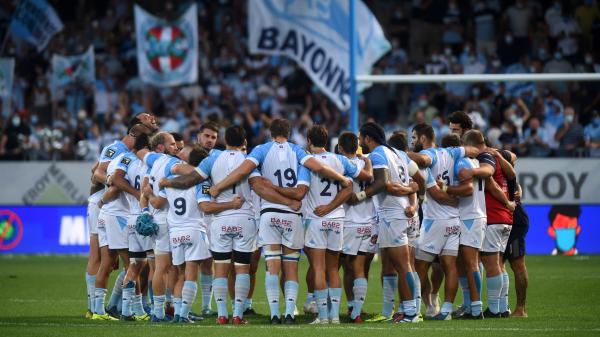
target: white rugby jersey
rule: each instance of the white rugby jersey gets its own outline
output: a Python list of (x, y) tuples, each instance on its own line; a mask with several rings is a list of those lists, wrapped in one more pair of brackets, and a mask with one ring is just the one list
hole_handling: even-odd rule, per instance
[[(437, 179), (443, 180), (447, 186), (454, 185), (454, 167), (455, 161), (465, 156), (465, 151), (463, 147), (453, 147), (449, 148), (430, 148), (419, 152), (430, 157), (432, 162), (429, 168), (430, 176), (426, 177), (426, 187), (429, 188), (435, 185)], [(459, 217), (458, 209), (454, 207), (441, 204), (436, 201), (427, 192), (427, 200), (423, 204), (423, 219), (449, 219)]]
[[(98, 163), (103, 163), (111, 161), (119, 155), (125, 152), (128, 152), (129, 150), (125, 144), (121, 140), (117, 140), (112, 143), (108, 145), (103, 148), (98, 159)], [(88, 201), (95, 203), (99, 202), (105, 190), (100, 190), (88, 197)]]
[[(132, 186), (139, 191), (141, 187), (142, 180), (146, 171), (146, 168), (143, 162), (137, 158), (136, 154), (129, 152), (124, 154), (117, 166), (117, 169), (125, 171), (125, 178), (129, 183)], [(141, 209), (140, 207), (139, 200), (132, 195), (126, 192), (122, 192), (128, 200), (130, 209), (130, 214), (137, 215), (141, 213)]]
[[(461, 220), (469, 220), (481, 218), (486, 218), (485, 189), (485, 180), (477, 177), (473, 177), (473, 193), (471, 196), (459, 198), (459, 215)], [(466, 157), (460, 159), (456, 162), (454, 171), (455, 175), (455, 180), (458, 184), (459, 180), (460, 182), (459, 175), (462, 169), (467, 169), (479, 168), (479, 160)]]
[[(246, 158), (243, 152), (232, 150), (226, 150), (224, 151), (214, 151), (200, 163), (197, 169), (198, 173), (205, 179), (211, 178), (213, 184), (217, 184), (230, 175), (232, 171), (239, 167)], [(248, 182), (248, 178), (245, 178), (236, 184), (223, 191), (216, 197), (215, 201), (219, 203), (232, 201), (234, 197), (238, 195), (244, 198), (244, 203), (240, 209), (233, 209), (214, 214), (214, 217), (235, 216), (249, 216), (254, 218), (254, 213), (252, 201), (251, 190)]]
[[(299, 180), (299, 168), (311, 157), (304, 150), (297, 145), (292, 143), (286, 142), (279, 143), (279, 142), (272, 141), (255, 147), (252, 152), (248, 155), (247, 159), (252, 161), (259, 168), (261, 175), (272, 182), (272, 184), (282, 187), (296, 187)], [(270, 202), (262, 199), (261, 210), (271, 208), (291, 212), (296, 212), (285, 205)]]
[[(321, 219), (313, 213), (318, 206), (329, 204), (334, 199), (341, 188), (340, 181), (333, 181), (328, 178), (324, 178), (311, 171), (310, 175), (308, 195), (306, 199), (305, 217), (309, 219)], [(354, 178), (359, 175), (360, 170), (344, 156), (327, 152), (315, 154), (311, 156), (324, 164), (330, 167), (337, 172), (348, 177)], [(325, 216), (325, 218), (332, 219), (345, 218), (345, 213), (343, 205), (340, 206)]]
[[(381, 145), (373, 150), (368, 158), (370, 158), (374, 169), (384, 168), (389, 170), (389, 181), (399, 183), (407, 187), (410, 180), (408, 165), (415, 165), (413, 161), (407, 156), (405, 152), (395, 149), (391, 149), (385, 146)], [(411, 205), (408, 196), (394, 196), (388, 193), (384, 190), (376, 195), (374, 199), (379, 206), (379, 210), (378, 214), (380, 218), (389, 219), (408, 219), (405, 214), (405, 208)]]
[[(375, 208), (373, 201), (373, 198), (369, 197), (355, 205), (350, 205), (344, 202), (345, 218), (346, 222), (354, 224), (360, 224), (373, 223), (376, 217)], [(353, 193), (357, 193), (365, 190), (369, 183), (355, 179), (353, 180)], [(357, 157), (348, 159), (351, 163), (355, 164), (359, 173), (364, 168), (365, 162)]]
[[(212, 183), (210, 179), (207, 179), (200, 184), (201, 188), (201, 192), (200, 196), (196, 197), (198, 198), (198, 203), (205, 202), (209, 202), (214, 201), (209, 192), (210, 188), (211, 186), (212, 188)], [(212, 219), (212, 214), (206, 214), (200, 210), (202, 214), (202, 225), (206, 231), (208, 229), (211, 223)]]
[[(117, 216), (128, 216), (130, 213), (130, 208), (129, 201), (126, 196), (127, 192), (120, 192), (115, 199), (109, 202), (102, 207), (102, 210), (107, 214)], [(125, 152), (127, 153), (122, 153), (115, 157), (109, 164), (107, 168), (107, 175), (113, 175), (126, 154), (128, 154), (131, 152)], [(108, 190), (109, 186), (106, 186), (104, 191)]]
[[(184, 190), (171, 188), (166, 188), (165, 191), (166, 196), (169, 205), (167, 217), (167, 222), (169, 226), (169, 229), (198, 229), (205, 230), (204, 225), (202, 227), (203, 215), (198, 205), (199, 202), (203, 200), (201, 183)], [(176, 176), (171, 176), (168, 178), (175, 177)]]
[[(147, 175), (153, 190), (153, 194), (156, 196), (166, 197), (164, 190), (161, 190), (158, 185), (161, 179), (170, 175), (171, 173), (171, 168), (176, 165), (182, 162), (177, 158), (166, 154), (162, 154), (151, 152), (144, 156), (144, 163), (147, 167), (146, 177)], [(149, 205), (155, 221), (159, 224), (165, 224), (168, 211), (168, 204), (161, 209), (155, 209), (150, 205)]]

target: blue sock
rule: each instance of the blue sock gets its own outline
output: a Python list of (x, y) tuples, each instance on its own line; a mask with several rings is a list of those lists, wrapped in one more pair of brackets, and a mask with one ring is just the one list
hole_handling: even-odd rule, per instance
[[(467, 278), (465, 277), (459, 277), (459, 283), (461, 287), (463, 296), (463, 305), (466, 309), (467, 313), (471, 312), (471, 308), (470, 307), (471, 303), (470, 294), (470, 290)], [(479, 275), (478, 271), (476, 275)]]
[(271, 318), (276, 316), (278, 317), (280, 316), (279, 305), (279, 287), (280, 289), (279, 280), (279, 276), (267, 272), (265, 278), (265, 282), (267, 298), (269, 305)]
[(118, 308), (122, 299), (122, 286), (125, 275), (125, 270), (122, 270), (118, 275), (117, 279), (115, 281), (108, 305), (109, 308)]
[(483, 305), (482, 301), (472, 301), (470, 307), (471, 305), (471, 314), (474, 316), (478, 316), (481, 314)]
[(329, 288), (329, 296), (331, 303), (331, 307), (329, 313), (329, 318), (335, 320), (339, 320), (339, 312), (341, 299), (342, 289), (340, 288)]
[(181, 315), (181, 309), (182, 299), (177, 297), (172, 297), (173, 301), (174, 312), (174, 316)]
[(416, 303), (416, 307), (417, 313), (420, 313), (421, 307), (421, 283), (420, 278), (417, 272), (412, 272), (412, 273), (414, 280), (414, 288), (413, 298), (415, 299)]
[(416, 307), (416, 302), (413, 298), (412, 300), (402, 301), (402, 304), (403, 310), (406, 316), (414, 316), (417, 314)]
[(200, 287), (202, 294), (202, 308), (203, 310), (210, 309), (211, 307), (212, 288), (213, 280), (213, 276), (212, 274), (208, 274), (200, 273)]
[(154, 297), (152, 285), (152, 281), (150, 279), (148, 282), (147, 295), (150, 300), (151, 304), (153, 301)]
[(217, 305), (218, 317), (228, 317), (227, 303), (228, 283), (227, 278), (214, 278), (213, 281), (213, 287), (212, 287)]
[(507, 311), (508, 311), (508, 304), (509, 280), (509, 276), (507, 272), (506, 271), (502, 273), (503, 282), (503, 286), (501, 291), (499, 303), (499, 312), (503, 313)]
[(166, 302), (173, 302), (172, 289), (168, 288), (166, 288), (165, 294), (165, 298)]
[(354, 319), (360, 315), (362, 310), (363, 305), (367, 294), (368, 284), (366, 278), (356, 278), (353, 283), (353, 290), (354, 300), (352, 304), (352, 309), (351, 318)]
[(383, 299), (382, 316), (388, 317), (392, 315), (394, 304), (395, 299), (395, 295), (397, 288), (398, 284), (398, 280), (397, 275), (389, 275), (387, 276), (383, 276)]
[(412, 295), (414, 300), (415, 299), (414, 296), (416, 288), (415, 284), (415, 280), (412, 272), (407, 272), (405, 276), (405, 278), (408, 284), (411, 293), (411, 297)]
[(153, 310), (152, 308), (153, 315), (159, 319), (163, 319), (165, 316), (165, 295), (155, 295), (154, 297)]
[(250, 287), (250, 274), (236, 274), (235, 281), (235, 293), (234, 312), (233, 317), (243, 317), (244, 308), (246, 299), (248, 295)]
[(197, 294), (197, 285), (195, 281), (185, 281), (182, 290), (182, 300), (180, 316), (183, 317), (188, 317)]
[(453, 304), (449, 302), (444, 302), (440, 311), (441, 313), (445, 313), (448, 314), (452, 312), (453, 308)]
[(284, 289), (285, 307), (286, 308), (285, 313), (286, 317), (288, 315), (294, 317), (294, 310), (295, 310), (298, 293), (299, 284), (295, 281), (286, 281), (284, 285)]
[(132, 315), (132, 308), (133, 302), (135, 298), (135, 282), (130, 280), (122, 291), (122, 315), (128, 317)]
[(499, 312), (499, 302), (503, 284), (502, 274), (492, 277), (487, 277), (488, 293), (488, 305), (491, 312), (495, 314)]
[(133, 298), (131, 308), (133, 315), (138, 316), (142, 316), (146, 313), (145, 312), (143, 308), (142, 299), (141, 293), (140, 295), (135, 295)]
[(88, 310), (92, 311), (94, 308), (95, 289), (96, 275), (91, 275), (86, 272), (85, 275), (87, 293), (88, 303)]
[(101, 288), (95, 288), (94, 307), (94, 313), (102, 315), (106, 314), (104, 306), (105, 301), (105, 297), (107, 293), (107, 289)]
[(252, 300), (251, 298), (247, 298), (245, 302), (244, 309), (245, 310), (252, 308)]
[(307, 292), (307, 296), (306, 298), (305, 305), (309, 305), (311, 302), (315, 301), (314, 293)]
[(478, 272), (473, 272), (473, 275), (475, 282), (476, 289), (479, 296), (479, 301), (482, 301), (482, 281), (481, 274)]
[(327, 303), (328, 293), (328, 289), (324, 289), (322, 290), (314, 290), (314, 293), (316, 301), (318, 312), (318, 318), (321, 320), (327, 320), (328, 318), (328, 308)]

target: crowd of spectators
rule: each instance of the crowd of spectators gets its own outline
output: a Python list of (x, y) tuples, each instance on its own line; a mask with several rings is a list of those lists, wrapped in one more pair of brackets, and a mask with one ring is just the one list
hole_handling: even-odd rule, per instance
[[(11, 160), (32, 159), (93, 160), (103, 146), (124, 135), (126, 121), (143, 111), (156, 115), (163, 130), (182, 133), (187, 141), (193, 141), (202, 123), (213, 120), (223, 126), (238, 124), (247, 128), (250, 146), (266, 141), (269, 120), (282, 116), (290, 120), (293, 126), (292, 140), (304, 145), (305, 131), (312, 123), (324, 124), (332, 136), (345, 129), (348, 123), (348, 114), (337, 109), (294, 62), (283, 57), (252, 55), (247, 50), (247, 0), (197, 0), (199, 29), (199, 80), (197, 84), (166, 88), (152, 87), (141, 82), (138, 76), (132, 0), (90, 1), (50, 1), (65, 24), (65, 29), (53, 38), (46, 49), (38, 53), (34, 47), (8, 40), (3, 55), (17, 58), (12, 100), (2, 102), (0, 142), (0, 158)], [(600, 72), (600, 16), (596, 0), (571, 1), (429, 0), (397, 1), (388, 0), (365, 0), (378, 19), (393, 47), (374, 67), (374, 74), (454, 74)], [(453, 111), (464, 110), (495, 146), (512, 150), (522, 156), (600, 156), (600, 82), (568, 82), (534, 83), (506, 82), (502, 83), (474, 83), (392, 84), (374, 85), (362, 93), (359, 102), (362, 122), (371, 119), (383, 124), (387, 132), (404, 129), (421, 122), (431, 123), (439, 136), (449, 132), (446, 119)], [(82, 53), (92, 44), (96, 57), (96, 83), (92, 86), (77, 84), (58, 89), (49, 85), (49, 61), (52, 55)], [(157, 16), (174, 19), (186, 9), (190, 1), (141, 1), (135, 2)], [(0, 27), (7, 27), (17, 0), (0, 6)]]

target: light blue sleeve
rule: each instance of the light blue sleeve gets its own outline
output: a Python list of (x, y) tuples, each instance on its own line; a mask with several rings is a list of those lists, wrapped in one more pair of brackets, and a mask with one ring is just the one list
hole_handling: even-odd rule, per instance
[(299, 146), (295, 144), (290, 143), (290, 145), (295, 154), (299, 164), (304, 165), (304, 164), (311, 156), (303, 149)]
[(432, 187), (437, 184), (433, 176), (430, 168), (427, 168), (426, 171), (426, 176), (427, 174), (426, 181), (426, 187), (427, 189)]
[(437, 153), (436, 149), (432, 148), (428, 148), (430, 149), (425, 149), (419, 152), (421, 154), (427, 155), (431, 160), (432, 163), (431, 163), (430, 167), (432, 167), (436, 165), (438, 160)]
[(450, 153), (454, 160), (455, 161), (459, 160), (461, 158), (465, 157), (465, 148), (463, 147), (450, 147), (445, 149)]
[(195, 185), (196, 199), (199, 204), (201, 202), (212, 201), (211, 197), (209, 193), (209, 190), (211, 186), (210, 182), (207, 180), (203, 182), (203, 183)]
[(461, 170), (464, 169), (472, 169), (473, 167), (472, 163), (464, 157), (459, 159), (459, 160), (455, 162), (454, 171), (455, 179), (456, 181), (460, 181), (459, 176)]
[(260, 166), (264, 161), (269, 151), (273, 145), (273, 142), (270, 142), (256, 146), (246, 158), (247, 159), (251, 160), (256, 166)]
[(144, 162), (148, 167), (148, 168), (150, 171), (152, 167), (156, 160), (160, 158), (163, 154), (155, 153), (151, 152), (147, 154), (146, 154), (144, 158)]
[(388, 165), (388, 161), (385, 153), (382, 147), (378, 146), (369, 156), (370, 161), (371, 160), (373, 167), (373, 169), (385, 168), (389, 168)]
[(110, 161), (114, 159), (122, 153), (128, 151), (128, 149), (123, 143), (118, 141), (104, 148), (99, 159), (99, 162), (105, 162)]
[(138, 159), (137, 158), (134, 154), (130, 153), (126, 153), (121, 159), (117, 165), (117, 169), (123, 170), (123, 171), (127, 172), (129, 167), (131, 163), (136, 162), (134, 161)]
[(210, 176), (213, 166), (217, 159), (220, 155), (220, 151), (219, 153), (212, 154), (207, 157), (203, 160), (202, 160), (198, 166), (198, 171), (200, 174), (204, 179), (208, 179)]
[(343, 166), (344, 170), (344, 175), (352, 178), (356, 178), (360, 173), (360, 171), (356, 165), (348, 160), (349, 159), (342, 155), (340, 155), (338, 153), (337, 157), (341, 162)]
[(297, 185), (301, 185), (310, 186), (311, 176), (311, 171), (303, 165), (299, 165), (298, 168), (298, 180)]
[(164, 172), (164, 176), (168, 176), (171, 175), (172, 172), (171, 171), (172, 167), (178, 164), (181, 164), (182, 162), (180, 159), (173, 157), (169, 159), (169, 160), (165, 166)]

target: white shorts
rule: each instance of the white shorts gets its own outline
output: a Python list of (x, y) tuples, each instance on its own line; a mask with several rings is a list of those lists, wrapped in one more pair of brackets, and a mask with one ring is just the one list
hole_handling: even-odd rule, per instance
[(167, 254), (170, 253), (170, 243), (168, 226), (166, 223), (160, 224), (162, 223), (157, 223), (159, 229), (157, 234), (154, 238), (154, 251), (155, 255)]
[(302, 249), (304, 245), (304, 229), (302, 225), (302, 219), (300, 215), (291, 213), (267, 212), (262, 214), (260, 220), (258, 245), (262, 247), (266, 245), (277, 244), (296, 250)]
[(412, 218), (408, 219), (408, 224), (407, 233), (409, 245), (410, 247), (415, 248), (417, 247), (420, 235), (420, 226), (419, 219), (420, 221), (418, 214)]
[(461, 230), (459, 243), (460, 245), (472, 247), (477, 249), (481, 249), (484, 241), (486, 229), (486, 218), (479, 218), (475, 219), (461, 220), (460, 223)]
[(152, 236), (145, 236), (138, 234), (135, 228), (138, 215), (131, 215), (128, 219), (127, 227), (128, 229), (128, 250), (131, 252), (144, 252), (152, 250), (154, 244)]
[(373, 231), (373, 224), (357, 224), (349, 222), (345, 222), (343, 232), (343, 245), (342, 252), (345, 254), (355, 256), (360, 252), (365, 253), (375, 253), (377, 250), (376, 237)]
[(512, 226), (505, 224), (494, 224), (490, 225), (488, 224), (486, 228), (485, 234), (485, 238), (482, 245), (481, 252), (492, 253), (498, 252), (503, 253), (506, 248)]
[(379, 233), (378, 240), (379, 248), (386, 248), (399, 247), (403, 246), (408, 245), (408, 219), (384, 219), (380, 217), (379, 226)]
[(209, 234), (210, 250), (214, 252), (229, 253), (233, 251), (244, 252), (252, 252), (256, 250), (257, 230), (255, 219), (247, 216), (230, 216), (226, 217), (213, 217), (210, 226)]
[(127, 228), (128, 218), (127, 216), (118, 216), (103, 214), (99, 215), (105, 220), (106, 234), (109, 249), (113, 250), (128, 249), (128, 232)]
[(171, 247), (170, 245), (172, 256), (172, 263), (176, 266), (181, 265), (188, 261), (199, 261), (207, 259), (211, 257), (211, 255), (208, 249), (208, 241), (206, 233), (199, 229), (191, 229), (179, 228), (177, 229), (171, 229), (169, 234)]
[(421, 232), (418, 245), (417, 255), (424, 257), (420, 252), (428, 253), (434, 257), (432, 258), (418, 258), (421, 260), (432, 262), (435, 255), (454, 256), (458, 256), (460, 229), (459, 218), (454, 218), (452, 219), (424, 219), (421, 228)]
[(90, 235), (94, 234), (98, 235), (98, 219), (100, 211), (100, 209), (97, 204), (97, 203), (90, 202), (88, 203), (87, 212), (87, 218), (88, 232)]
[(106, 230), (106, 221), (102, 216), (103, 212), (100, 210), (97, 223), (97, 228), (96, 228), (98, 237), (99, 247), (109, 246), (108, 245), (107, 235)]
[(326, 249), (332, 251), (341, 251), (343, 243), (343, 229), (344, 231), (343, 219), (304, 219), (305, 235), (305, 246), (309, 248), (320, 249)]

